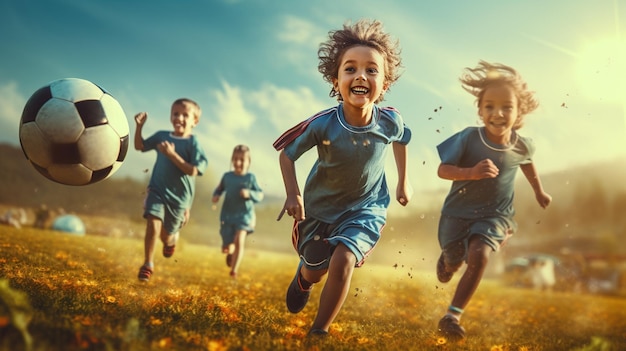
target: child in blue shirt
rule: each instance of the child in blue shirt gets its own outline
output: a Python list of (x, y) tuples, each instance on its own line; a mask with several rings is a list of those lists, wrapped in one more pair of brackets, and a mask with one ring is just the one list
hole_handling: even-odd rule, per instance
[(497, 251), (516, 230), (517, 225), (513, 218), (515, 213), (513, 206), (515, 176), (519, 167), (532, 187), (538, 204), (545, 209), (550, 203), (552, 198), (544, 191), (532, 159), (535, 149), (532, 139), (521, 136), (517, 132), (523, 125), (524, 117), (536, 109), (538, 104), (517, 71), (508, 66), (480, 61), (478, 67), (471, 69), (460, 79), (465, 89), (477, 98), (478, 114), (485, 126), (479, 127), (468, 127), (452, 136), (437, 146), (441, 162), (437, 172), (440, 178), (454, 181), (442, 207), (438, 237), (442, 252), (437, 264), (437, 275), (440, 282), (448, 282), (465, 260), (467, 268), (458, 283), (454, 296), (446, 314), (440, 321), (438, 328), (442, 335), (452, 340), (459, 340), (465, 338), (465, 329), (459, 325), (461, 315), (480, 282), (488, 261), (490, 252)]
[[(278, 219), (285, 213), (295, 219), (292, 241), (300, 257), (299, 265), (286, 293), (286, 304), (290, 312), (297, 313), (303, 309), (308, 301), (312, 286), (329, 273), (321, 294), (319, 308), (309, 335), (326, 335), (347, 296), (354, 268), (361, 266), (378, 241), (385, 222), (390, 198), (385, 177), (385, 156), (390, 145), (394, 152), (398, 174), (396, 197), (400, 204), (406, 205), (411, 196), (406, 167), (406, 150), (411, 134), (398, 111), (392, 108), (382, 108), (377, 106), (390, 86), (399, 78), (400, 57), (398, 43), (385, 33), (379, 21), (361, 20), (329, 33), (329, 40), (322, 44), (318, 52), (320, 72), (326, 81), (332, 84), (331, 97), (337, 97), (339, 104), (316, 114), (287, 131), (273, 145), (280, 153), (279, 159), (287, 196), (283, 210)], [(297, 181), (294, 161), (311, 148), (317, 148), (318, 158), (309, 174), (302, 195)]]
[(243, 256), (246, 237), (254, 231), (256, 220), (254, 209), (254, 204), (262, 201), (264, 195), (258, 183), (254, 174), (248, 172), (251, 161), (249, 146), (243, 145), (238, 145), (234, 148), (231, 160), (233, 170), (225, 173), (213, 194), (212, 202), (217, 203), (221, 195), (225, 192), (224, 200), (220, 216), (220, 233), (222, 240), (222, 252), (226, 254), (226, 263), (230, 269), (230, 277), (236, 278)]
[(172, 103), (170, 119), (174, 131), (158, 131), (147, 139), (143, 139), (141, 133), (148, 116), (144, 111), (135, 115), (135, 121), (137, 126), (134, 137), (135, 149), (144, 152), (157, 149), (157, 156), (148, 187), (144, 205), (144, 217), (147, 221), (144, 246), (144, 264), (139, 268), (138, 279), (142, 281), (148, 281), (153, 273), (154, 267), (154, 252), (156, 244), (156, 237), (158, 233), (163, 244), (163, 257), (171, 257), (174, 253), (175, 248), (179, 235), (179, 231), (189, 218), (189, 213), (194, 196), (196, 175), (202, 175), (206, 168), (208, 163), (206, 156), (198, 140), (192, 133), (192, 129), (198, 124), (201, 114), (201, 109), (197, 103), (189, 99), (181, 98)]

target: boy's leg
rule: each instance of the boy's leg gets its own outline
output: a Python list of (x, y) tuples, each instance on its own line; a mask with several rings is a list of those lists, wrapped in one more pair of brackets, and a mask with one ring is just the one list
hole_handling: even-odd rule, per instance
[(463, 310), (467, 305), (479, 285), (489, 259), (489, 253), (494, 249), (482, 240), (481, 236), (476, 235), (470, 238), (467, 256), (467, 268), (458, 283), (454, 296), (446, 314), (439, 322), (439, 329), (445, 336), (455, 340), (463, 339), (465, 336), (465, 330), (459, 323)]
[(480, 236), (476, 235), (470, 239), (467, 257), (467, 267), (458, 284), (452, 302), (452, 306), (462, 309), (466, 307), (474, 293), (479, 285), (488, 262), (489, 254), (493, 251), (492, 247), (483, 241)]
[(234, 250), (232, 254), (232, 265), (230, 273), (231, 277), (236, 277), (237, 273), (243, 257), (244, 252), (244, 248), (247, 235), (247, 231), (243, 230), (238, 230), (235, 235), (234, 246)]
[(287, 290), (286, 299), (287, 308), (292, 313), (298, 313), (305, 307), (309, 299), (313, 284), (318, 283), (326, 273), (328, 269), (312, 270), (305, 267), (304, 262), (301, 257), (296, 273)]
[(148, 281), (153, 273), (154, 263), (154, 252), (156, 244), (156, 233), (160, 231), (162, 226), (162, 223), (160, 219), (148, 214), (146, 222), (146, 231), (144, 241), (144, 262), (139, 270), (138, 277), (139, 281)]
[(144, 264), (148, 264), (152, 265), (154, 261), (154, 252), (156, 245), (156, 233), (160, 233), (162, 226), (162, 222), (159, 218), (149, 215), (146, 222), (146, 231), (144, 241), (144, 254), (145, 252), (144, 260)]
[(328, 331), (331, 324), (340, 310), (348, 294), (352, 275), (354, 271), (356, 260), (354, 253), (343, 244), (338, 244), (331, 257), (329, 265), (327, 280), (321, 294), (319, 308), (315, 320), (311, 329), (316, 330)]

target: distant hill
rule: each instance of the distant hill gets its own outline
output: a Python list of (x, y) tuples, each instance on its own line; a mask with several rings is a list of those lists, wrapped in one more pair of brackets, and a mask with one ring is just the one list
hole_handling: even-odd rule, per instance
[[(553, 203), (546, 211), (537, 205), (532, 190), (520, 172), (518, 176), (515, 205), (520, 229), (514, 240), (517, 245), (535, 245), (550, 241), (550, 245), (560, 245), (565, 239), (590, 238), (610, 247), (616, 238), (626, 239), (626, 159), (618, 159), (611, 162), (599, 162), (569, 170), (541, 175), (545, 189), (553, 196)], [(143, 237), (142, 205), (149, 174), (142, 180), (115, 177), (92, 185), (80, 187), (67, 186), (55, 183), (41, 176), (29, 163), (19, 147), (0, 143), (0, 204), (33, 208), (46, 204), (51, 208), (62, 208), (69, 212), (102, 217), (102, 223), (97, 227), (121, 225), (123, 221), (132, 221), (139, 229), (133, 229), (133, 236)], [(376, 251), (403, 252), (408, 256), (411, 250), (437, 251), (436, 236), (439, 211), (447, 190), (426, 194), (415, 194), (415, 202), (405, 209), (396, 204), (390, 207), (389, 218), (383, 237), (384, 247)], [(219, 214), (220, 204), (213, 206), (211, 202), (211, 193), (217, 181), (211, 176), (198, 178), (198, 190), (192, 212), (192, 224), (185, 231), (186, 238), (194, 242), (219, 245)], [(267, 249), (292, 250), (289, 237), (293, 221), (287, 218), (277, 223), (276, 218), (284, 200), (279, 197), (267, 197), (257, 208), (257, 229), (259, 233), (251, 237), (251, 244)], [(414, 252), (411, 257), (424, 257)], [(377, 254), (380, 259), (385, 254)]]
[[(0, 152), (2, 158), (0, 170), (0, 203), (26, 207), (37, 207), (41, 204), (46, 204), (52, 208), (61, 207), (68, 211), (95, 214), (111, 215), (115, 214), (130, 213), (136, 211), (137, 203), (141, 203), (146, 183), (128, 178), (124, 179), (111, 179), (91, 185), (78, 187), (58, 184), (47, 179), (38, 173), (25, 157), (20, 148), (5, 144), (0, 144)], [(86, 196), (86, 189), (88, 189), (88, 196)]]

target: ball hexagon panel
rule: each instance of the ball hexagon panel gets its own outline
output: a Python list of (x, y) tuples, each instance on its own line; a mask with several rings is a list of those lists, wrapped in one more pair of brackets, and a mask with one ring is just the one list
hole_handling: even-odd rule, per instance
[(104, 94), (100, 100), (109, 124), (117, 133), (121, 137), (129, 135), (129, 126), (124, 112), (120, 104), (112, 96), (108, 94)]
[(104, 94), (101, 88), (89, 81), (76, 78), (66, 78), (64, 79), (60, 79), (55, 81), (50, 84), (50, 89), (53, 97), (72, 102), (77, 102), (85, 100), (99, 100), (102, 96)]
[(118, 134), (107, 124), (94, 127), (86, 128), (77, 143), (78, 148), (81, 156), (82, 163), (88, 168), (92, 170), (99, 170), (110, 166), (117, 161), (120, 150), (121, 143)]
[(81, 118), (75, 106), (72, 102), (56, 98), (52, 98), (42, 106), (37, 115), (35, 121), (40, 128), (47, 139), (55, 143), (69, 143), (76, 142), (84, 130), (84, 126)]
[(28, 159), (33, 163), (45, 168), (52, 164), (53, 162), (50, 143), (39, 127), (36, 122), (32, 121), (27, 123), (21, 124), (19, 129), (20, 137), (20, 142), (23, 150)]
[(50, 175), (50, 179), (68, 185), (83, 185), (90, 184), (92, 177), (93, 172), (82, 164), (53, 164), (45, 170)]

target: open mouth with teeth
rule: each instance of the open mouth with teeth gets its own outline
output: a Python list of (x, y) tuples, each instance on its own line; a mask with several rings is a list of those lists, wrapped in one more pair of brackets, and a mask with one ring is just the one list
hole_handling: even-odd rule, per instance
[(369, 91), (369, 89), (365, 87), (359, 86), (351, 88), (351, 92), (356, 95), (363, 95), (368, 93)]

